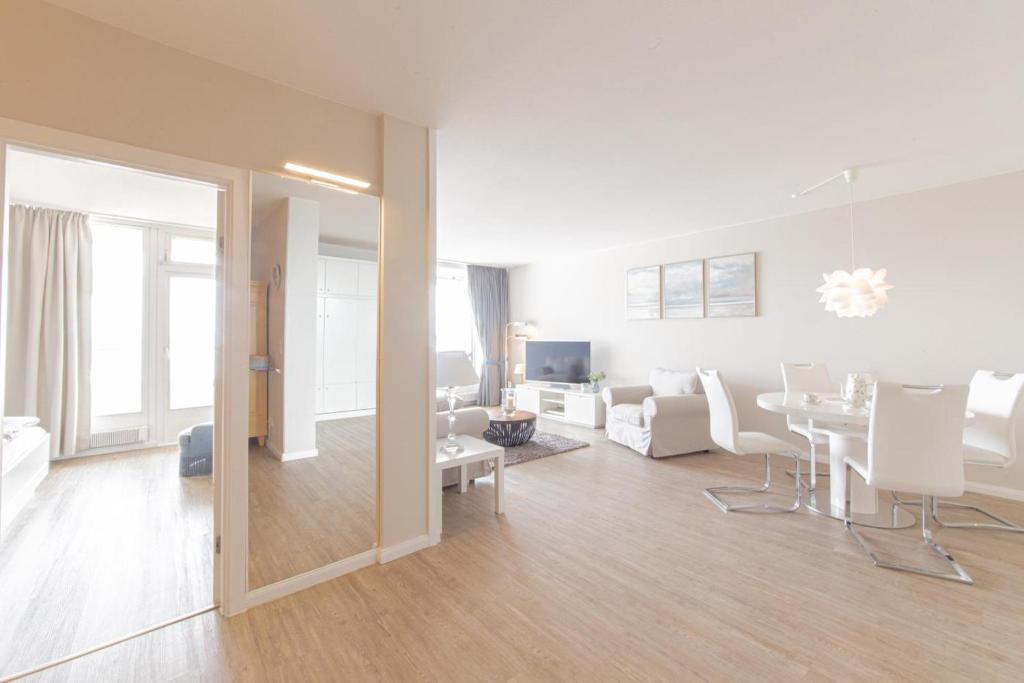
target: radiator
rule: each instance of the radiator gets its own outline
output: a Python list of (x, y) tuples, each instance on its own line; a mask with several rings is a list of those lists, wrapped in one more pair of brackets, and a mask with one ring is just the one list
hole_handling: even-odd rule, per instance
[(89, 445), (90, 448), (103, 448), (144, 442), (148, 440), (148, 425), (109, 430), (91, 434)]

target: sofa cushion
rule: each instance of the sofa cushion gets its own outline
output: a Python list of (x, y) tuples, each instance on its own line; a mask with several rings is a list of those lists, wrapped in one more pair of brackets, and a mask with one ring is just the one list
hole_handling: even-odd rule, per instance
[(693, 372), (676, 371), (662, 368), (655, 368), (650, 373), (649, 382), (655, 396), (692, 394), (700, 392), (701, 387), (697, 373)]
[(633, 404), (624, 403), (615, 405), (611, 409), (611, 413), (614, 419), (635, 426), (642, 426), (643, 418), (642, 406), (639, 404)]

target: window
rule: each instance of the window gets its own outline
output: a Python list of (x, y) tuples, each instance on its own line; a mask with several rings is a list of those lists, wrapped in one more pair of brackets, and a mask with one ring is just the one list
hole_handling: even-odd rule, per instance
[(91, 405), (93, 417), (142, 412), (144, 323), (143, 319), (144, 273), (144, 233), (142, 229), (93, 222), (91, 226), (93, 235), (93, 259), (92, 330)]
[(462, 350), (473, 357), (476, 338), (474, 321), (470, 300), (465, 266), (454, 264), (438, 264), (437, 271), (436, 298), (436, 350), (441, 351)]
[(169, 262), (183, 264), (216, 265), (216, 252), (214, 240), (206, 238), (199, 238), (176, 236), (170, 236)]

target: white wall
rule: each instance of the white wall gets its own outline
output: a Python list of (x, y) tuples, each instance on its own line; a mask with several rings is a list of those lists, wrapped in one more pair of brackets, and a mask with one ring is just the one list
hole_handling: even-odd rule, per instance
[(29, 205), (74, 210), (95, 214), (103, 214), (140, 220), (178, 224), (215, 230), (218, 216), (218, 190), (212, 186), (123, 167), (12, 149), (8, 161), (10, 201)]
[[(268, 346), (274, 370), (268, 376), (268, 445), (271, 451), (284, 460), (316, 455), (315, 406), (315, 383), (317, 239), (320, 207), (317, 202), (287, 196), (263, 222), (253, 227), (253, 278), (270, 283), (268, 301)], [(280, 264), (282, 272), (280, 288), (272, 284), (272, 272), (275, 264)]]
[(320, 205), (314, 201), (292, 197), (287, 200), (288, 216), (287, 258), (282, 279), (282, 289), (285, 293), (284, 357), (284, 437), (283, 448), (285, 457), (307, 457), (316, 454), (316, 429), (315, 425), (317, 268), (317, 248)]
[[(566, 259), (513, 268), (510, 277), (512, 319), (535, 321), (538, 338), (592, 340), (592, 368), (608, 372), (610, 384), (641, 383), (651, 367), (692, 368), (698, 365), (720, 369), (733, 390), (743, 428), (785, 435), (784, 419), (755, 408), (756, 393), (781, 389), (780, 361), (826, 361), (836, 380), (853, 371), (868, 371), (880, 379), (924, 383), (966, 383), (977, 368), (1024, 372), (1024, 172), (876, 200), (856, 206), (856, 251), (858, 265), (889, 268), (890, 305), (871, 319), (838, 319), (817, 302), (822, 272), (850, 266), (847, 209), (826, 210), (593, 253), (582, 252)], [(758, 316), (753, 318), (635, 321), (624, 320), (624, 281), (626, 268), (753, 251), (758, 253)], [(1010, 472), (969, 470), (971, 481), (1010, 487), (1024, 494), (1024, 459)]]

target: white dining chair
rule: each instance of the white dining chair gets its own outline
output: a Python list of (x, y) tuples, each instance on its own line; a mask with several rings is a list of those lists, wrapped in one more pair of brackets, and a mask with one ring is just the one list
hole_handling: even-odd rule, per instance
[[(717, 370), (697, 368), (708, 400), (710, 416), (710, 431), (712, 440), (724, 450), (735, 455), (763, 455), (765, 465), (764, 484), (758, 488), (727, 486), (707, 488), (704, 493), (722, 512), (741, 512), (774, 513), (794, 512), (801, 507), (800, 460), (803, 454), (797, 446), (771, 435), (759, 432), (740, 432), (734, 401), (728, 388)], [(758, 494), (768, 492), (771, 484), (771, 465), (770, 458), (772, 454), (794, 457), (796, 478), (794, 503), (786, 507), (768, 504), (731, 504), (724, 501), (719, 494)]]
[[(963, 456), (965, 464), (989, 467), (1010, 468), (1017, 459), (1016, 432), (1020, 411), (1024, 405), (1024, 373), (1001, 373), (979, 369), (971, 379), (967, 408), (975, 417), (963, 432)], [(933, 499), (931, 516), (940, 527), (968, 529), (988, 529), (1024, 533), (1024, 528), (977, 506)], [(943, 508), (952, 508), (975, 511), (991, 519), (994, 523), (949, 522), (939, 519), (937, 512)]]
[[(826, 365), (822, 363), (782, 363), (781, 368), (785, 392), (794, 394), (813, 393), (834, 393), (835, 389)], [(828, 434), (812, 431), (808, 422), (787, 415), (787, 426), (790, 432), (806, 438), (810, 448), (808, 481), (807, 486), (809, 491), (815, 491), (818, 476), (825, 477), (829, 475), (817, 473), (817, 449), (822, 446), (827, 446), (829, 442)]]
[[(922, 386), (877, 382), (871, 408), (866, 456), (844, 456), (847, 478), (845, 527), (854, 537), (875, 566), (972, 584), (972, 580), (951, 555), (934, 542), (924, 511), (929, 509), (934, 496), (957, 497), (964, 493), (964, 473), (962, 449), (968, 385)], [(863, 478), (869, 486), (920, 494), (922, 498), (921, 524), (923, 540), (953, 571), (948, 572), (883, 560), (872, 550), (851, 522), (849, 485), (854, 471)]]

